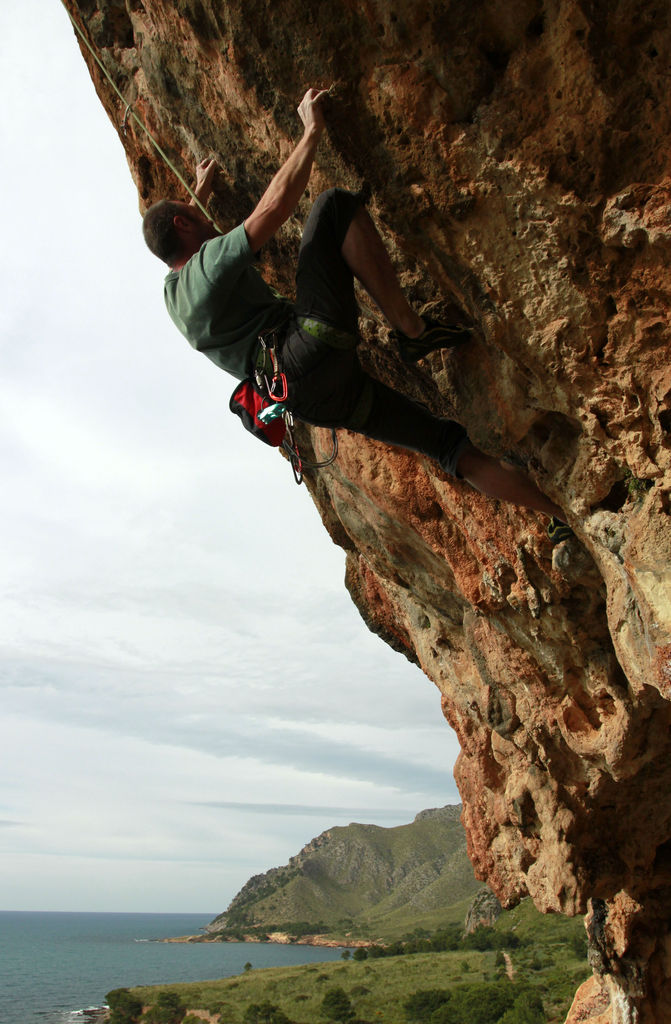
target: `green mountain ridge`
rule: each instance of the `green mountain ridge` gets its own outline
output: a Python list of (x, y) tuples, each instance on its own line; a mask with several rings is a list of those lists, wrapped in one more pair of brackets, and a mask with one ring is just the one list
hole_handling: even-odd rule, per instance
[(284, 930), (300, 935), (311, 931), (332, 932), (363, 938), (395, 938), (411, 929), (435, 927), (458, 910), (462, 920), (469, 903), (482, 886), (475, 878), (467, 854), (465, 834), (460, 820), (461, 806), (448, 806), (420, 812), (411, 823), (391, 828), (356, 823), (327, 829), (309, 843), (285, 865), (251, 877), (223, 912), (206, 927), (209, 934), (245, 934), (251, 929)]

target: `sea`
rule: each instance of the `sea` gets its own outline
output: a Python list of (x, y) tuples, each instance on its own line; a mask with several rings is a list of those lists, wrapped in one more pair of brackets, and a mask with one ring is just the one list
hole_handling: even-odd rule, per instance
[(85, 1010), (105, 1005), (105, 994), (114, 988), (216, 979), (242, 973), (247, 962), (254, 968), (294, 965), (339, 959), (341, 949), (265, 943), (210, 943), (206, 944), (162, 943), (159, 939), (198, 933), (216, 914), (189, 914), (0, 912), (0, 1024), (83, 1024)]

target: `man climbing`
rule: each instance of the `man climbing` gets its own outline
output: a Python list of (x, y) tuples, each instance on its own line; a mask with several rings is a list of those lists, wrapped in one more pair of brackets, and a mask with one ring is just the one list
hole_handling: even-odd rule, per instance
[[(192, 346), (240, 380), (254, 375), (268, 357), (258, 337), (272, 335), (281, 369), (288, 385), (285, 403), (297, 419), (314, 425), (344, 428), (433, 457), (447, 473), (463, 479), (486, 495), (536, 510), (551, 516), (550, 535), (556, 541), (565, 530), (561, 511), (520, 471), (474, 448), (460, 424), (433, 416), (428, 410), (364, 373), (357, 358), (358, 312), (354, 290), (355, 277), (374, 300), (392, 326), (402, 359), (413, 363), (434, 350), (461, 343), (470, 335), (466, 329), (450, 327), (421, 317), (406, 300), (385, 247), (359, 196), (334, 188), (318, 197), (306, 222), (298, 257), (295, 304), (277, 296), (253, 266), (256, 255), (293, 213), (305, 191), (325, 124), (323, 102), (326, 92), (309, 89), (297, 109), (305, 130), (302, 139), (272, 180), (255, 209), (243, 223), (222, 235), (196, 204), (161, 199), (145, 214), (143, 230), (148, 247), (172, 269), (165, 279), (165, 300), (170, 316)], [(215, 164), (206, 160), (197, 167), (195, 196), (204, 207), (211, 193)]]

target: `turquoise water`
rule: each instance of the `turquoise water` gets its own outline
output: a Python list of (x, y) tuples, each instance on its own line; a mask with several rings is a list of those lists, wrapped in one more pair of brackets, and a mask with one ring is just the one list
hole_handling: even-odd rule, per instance
[(250, 961), (254, 968), (289, 965), (338, 959), (341, 950), (271, 944), (166, 944), (150, 940), (199, 932), (215, 915), (56, 913), (0, 912), (0, 1024), (75, 1024), (83, 1019), (77, 1011), (103, 1005), (105, 994), (116, 987), (216, 979), (242, 973), (245, 962)]

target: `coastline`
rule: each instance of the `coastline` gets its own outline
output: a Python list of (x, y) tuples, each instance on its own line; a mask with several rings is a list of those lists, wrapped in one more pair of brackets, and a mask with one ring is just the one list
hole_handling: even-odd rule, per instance
[(259, 943), (263, 942), (287, 945), (304, 945), (334, 949), (368, 947), (374, 944), (371, 940), (337, 940), (323, 934), (307, 935), (294, 939), (289, 933), (279, 932), (270, 932), (263, 938), (253, 935), (245, 935), (242, 940), (234, 938), (222, 938), (216, 935), (200, 934), (172, 937), (158, 940), (165, 943), (232, 943), (242, 941), (246, 943)]

